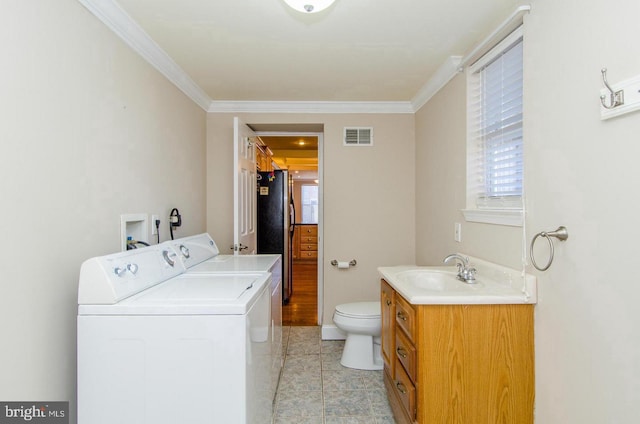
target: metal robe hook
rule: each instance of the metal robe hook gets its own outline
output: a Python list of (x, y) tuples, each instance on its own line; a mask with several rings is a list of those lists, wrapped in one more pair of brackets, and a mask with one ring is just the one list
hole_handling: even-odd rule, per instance
[(624, 104), (624, 90), (614, 91), (608, 83), (606, 75), (607, 71), (606, 67), (601, 69), (603, 81), (605, 86), (609, 92), (610, 101), (610, 105), (605, 104), (606, 95), (604, 94), (600, 96), (601, 103), (604, 108), (608, 109), (612, 109), (616, 107), (620, 106)]

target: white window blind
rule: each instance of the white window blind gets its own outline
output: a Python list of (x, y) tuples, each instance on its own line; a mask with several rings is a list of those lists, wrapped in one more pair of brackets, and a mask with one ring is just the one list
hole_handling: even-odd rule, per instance
[(469, 100), (468, 109), (469, 125), (468, 180), (468, 206), (479, 208), (502, 209), (522, 209), (523, 173), (523, 52), (521, 31), (516, 31), (504, 40), (472, 66), (469, 71)]

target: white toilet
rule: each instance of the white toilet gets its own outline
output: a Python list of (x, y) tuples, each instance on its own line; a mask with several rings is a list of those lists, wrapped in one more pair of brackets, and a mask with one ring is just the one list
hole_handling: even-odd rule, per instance
[(333, 317), (334, 324), (347, 335), (341, 360), (341, 364), (346, 367), (367, 370), (383, 370), (383, 363), (381, 355), (381, 307), (380, 302), (357, 302), (337, 305)]

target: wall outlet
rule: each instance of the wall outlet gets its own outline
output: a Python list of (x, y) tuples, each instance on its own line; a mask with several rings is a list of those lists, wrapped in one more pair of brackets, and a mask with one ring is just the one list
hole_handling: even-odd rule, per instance
[(160, 219), (159, 215), (151, 215), (151, 221), (152, 235), (156, 235), (158, 234), (158, 230), (156, 226), (156, 220), (158, 220)]
[(454, 223), (454, 240), (457, 242), (461, 242), (461, 223)]

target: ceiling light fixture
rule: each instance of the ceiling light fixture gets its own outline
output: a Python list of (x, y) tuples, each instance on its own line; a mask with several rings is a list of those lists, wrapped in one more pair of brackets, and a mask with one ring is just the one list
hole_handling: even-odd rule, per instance
[(304, 13), (315, 13), (324, 10), (333, 4), (335, 0), (284, 0), (286, 4), (295, 10)]

